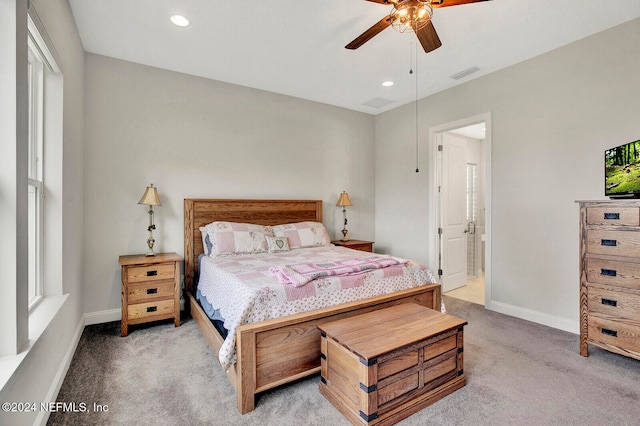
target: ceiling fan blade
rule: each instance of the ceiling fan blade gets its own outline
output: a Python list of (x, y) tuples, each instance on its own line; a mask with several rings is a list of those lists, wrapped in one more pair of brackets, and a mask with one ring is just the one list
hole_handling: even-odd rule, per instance
[(375, 24), (351, 42), (344, 47), (353, 50), (358, 48), (382, 31), (391, 25), (392, 19), (391, 15), (388, 15), (377, 23)]
[(398, 0), (364, 0), (366, 1), (373, 2), (381, 4), (396, 4)]
[(436, 32), (432, 22), (430, 21), (426, 26), (418, 30), (416, 34), (425, 52), (428, 53), (440, 47), (442, 44)]
[[(434, 8), (440, 8), (444, 7), (460, 5), (465, 4), (475, 3), (480, 2), (489, 1), (491, 0), (432, 0), (430, 5)], [(371, 1), (373, 0), (369, 0), (367, 1)]]

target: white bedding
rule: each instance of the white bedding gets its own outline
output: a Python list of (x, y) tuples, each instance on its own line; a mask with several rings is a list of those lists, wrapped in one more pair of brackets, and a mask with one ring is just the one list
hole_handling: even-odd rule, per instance
[[(279, 283), (268, 269), (273, 266), (288, 265), (309, 262), (319, 263), (353, 258), (355, 251), (347, 248), (328, 245), (327, 246), (295, 249), (281, 253), (263, 253), (247, 255), (223, 257), (203, 257), (200, 267), (200, 278), (198, 284), (198, 290), (215, 309), (219, 309), (221, 314), (225, 319), (224, 326), (229, 332), (217, 358), (226, 371), (235, 361), (235, 329), (240, 325), (280, 317), (366, 298), (436, 282), (432, 274), (424, 265), (411, 261), (405, 264), (367, 271), (356, 275), (334, 276), (314, 280), (300, 287)], [(357, 252), (357, 256), (365, 257), (372, 254), (364, 252)]]

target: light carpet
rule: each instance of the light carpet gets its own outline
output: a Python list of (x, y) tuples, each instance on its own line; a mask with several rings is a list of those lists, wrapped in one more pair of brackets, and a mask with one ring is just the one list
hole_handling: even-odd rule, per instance
[[(125, 339), (119, 335), (120, 322), (86, 326), (58, 397), (61, 402), (84, 402), (91, 409), (94, 403), (109, 407), (107, 412), (68, 413), (52, 413), (48, 425), (338, 425), (349, 425), (348, 421), (318, 392), (318, 375), (263, 393), (258, 399), (255, 410), (244, 415), (237, 412), (235, 392), (194, 322), (189, 319), (176, 329), (172, 323), (134, 329)], [(444, 296), (448, 313), (466, 319), (464, 353), (464, 370), (468, 380), (465, 387), (402, 421), (398, 425), (638, 425), (640, 421), (640, 362), (590, 346), (590, 357), (584, 358), (579, 355), (579, 339), (576, 335), (486, 310), (482, 306)]]

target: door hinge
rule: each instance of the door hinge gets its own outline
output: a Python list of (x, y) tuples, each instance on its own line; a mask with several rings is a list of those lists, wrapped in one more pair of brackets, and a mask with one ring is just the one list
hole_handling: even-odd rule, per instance
[(441, 276), (443, 275), (443, 271), (442, 269), (438, 269), (438, 275)]
[(443, 145), (438, 145), (437, 149), (439, 152), (443, 151)]
[(443, 229), (444, 228), (440, 227), (438, 229), (438, 235), (442, 235), (443, 233)]

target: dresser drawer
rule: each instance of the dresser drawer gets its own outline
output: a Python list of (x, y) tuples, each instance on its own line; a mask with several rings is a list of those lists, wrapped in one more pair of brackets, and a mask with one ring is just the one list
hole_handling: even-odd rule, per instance
[(137, 322), (144, 322), (153, 317), (172, 317), (174, 314), (174, 299), (169, 300), (159, 301), (153, 302), (141, 303), (128, 306), (128, 315), (129, 323), (134, 324)]
[(608, 317), (622, 318), (636, 321), (640, 326), (640, 294), (634, 294), (618, 291), (613, 291), (592, 287), (587, 288), (587, 306), (589, 314), (593, 313), (606, 315)]
[(636, 289), (640, 289), (640, 263), (611, 260), (591, 257), (586, 259), (587, 277), (587, 281), (591, 283), (595, 283)]
[(589, 316), (588, 321), (588, 333), (589, 339), (598, 342), (628, 351), (632, 351), (640, 356), (640, 326), (632, 325), (613, 320), (609, 320), (594, 316)]
[(162, 282), (156, 281), (151, 281), (149, 282), (136, 283), (128, 286), (128, 303), (131, 304), (141, 303), (155, 300), (170, 299), (174, 299), (174, 281), (166, 281)]
[(587, 239), (586, 243), (587, 249), (586, 253), (633, 257), (640, 257), (640, 232), (628, 231), (617, 231), (597, 229), (587, 230)]
[(173, 263), (166, 263), (162, 264), (156, 264), (143, 266), (127, 267), (127, 278), (129, 283), (142, 282), (156, 280), (173, 280), (174, 278), (175, 268)]
[(587, 209), (587, 225), (605, 225), (628, 226), (640, 226), (640, 209), (636, 207), (591, 207)]

